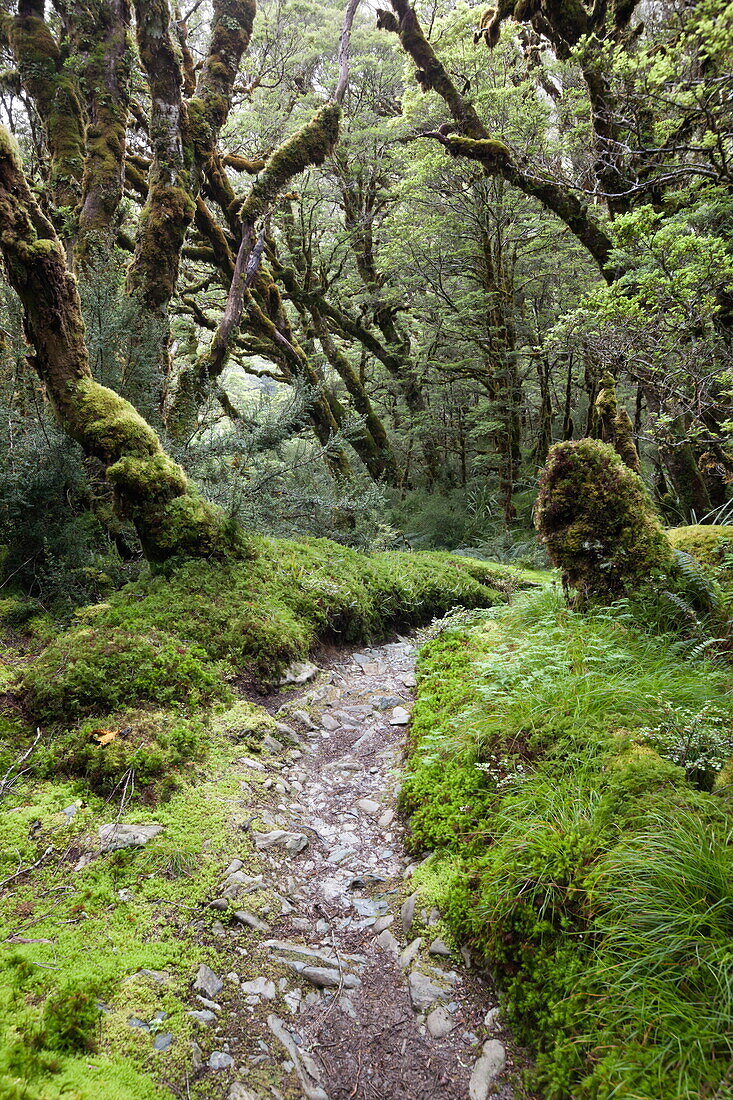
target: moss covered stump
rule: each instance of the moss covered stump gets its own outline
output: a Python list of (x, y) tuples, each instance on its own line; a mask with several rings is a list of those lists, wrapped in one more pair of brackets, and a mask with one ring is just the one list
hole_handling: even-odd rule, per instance
[(540, 490), (535, 509), (535, 524), (553, 562), (562, 572), (564, 585), (576, 590), (579, 602), (612, 600), (643, 587), (654, 578), (674, 571), (674, 555), (640, 477), (626, 466), (613, 446), (596, 440), (584, 439), (579, 441), (559, 443), (551, 449), (540, 482)]

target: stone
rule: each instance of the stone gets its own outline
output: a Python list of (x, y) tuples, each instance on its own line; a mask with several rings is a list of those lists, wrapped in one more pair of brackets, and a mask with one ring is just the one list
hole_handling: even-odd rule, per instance
[(328, 714), (324, 714), (321, 719), (321, 723), (324, 729), (332, 732), (339, 728), (340, 724), (338, 719)]
[(394, 819), (395, 815), (393, 809), (387, 809), (378, 819), (379, 828), (387, 829)]
[(417, 681), (415, 675), (411, 673), (401, 675), (401, 681), (405, 687), (413, 688), (417, 686)]
[(193, 988), (198, 991), (213, 999), (223, 989), (224, 983), (213, 971), (207, 964), (201, 964), (194, 982)]
[(401, 917), (402, 927), (405, 935), (408, 936), (411, 930), (414, 919), (415, 909), (417, 898), (417, 894), (413, 894), (406, 899), (401, 908)]
[(111, 852), (129, 847), (144, 846), (162, 831), (164, 826), (160, 824), (141, 825), (137, 824), (123, 824), (115, 822), (103, 825), (98, 829), (102, 852)]
[(400, 961), (401, 965), (403, 969), (408, 969), (418, 955), (422, 942), (422, 938), (416, 938), (402, 951)]
[(434, 1038), (445, 1038), (456, 1026), (449, 1013), (445, 1007), (440, 1006), (431, 1011), (426, 1018), (426, 1025), (429, 1032)]
[(228, 1095), (227, 1100), (262, 1100), (256, 1094), (242, 1084), (237, 1082), (231, 1085)]
[(258, 917), (246, 910), (236, 910), (233, 915), (237, 921), (247, 926), (256, 931), (269, 931), (269, 925)]
[(471, 1075), (469, 1085), (469, 1100), (488, 1100), (494, 1082), (506, 1065), (506, 1052), (502, 1043), (495, 1039), (485, 1041), (483, 1045), (481, 1054), (474, 1066)]
[(128, 1018), (127, 1023), (129, 1027), (141, 1029), (146, 1031), (150, 1031), (150, 1026), (147, 1022), (136, 1017), (132, 1016), (133, 1017)]
[(173, 1043), (173, 1037), (172, 1033), (159, 1033), (154, 1036), (153, 1046), (154, 1050), (161, 1052), (167, 1050)]
[(216, 1021), (216, 1016), (214, 1012), (210, 1010), (202, 1009), (204, 1010), (189, 1010), (186, 1014), (200, 1023), (208, 1026)]
[(196, 999), (207, 1008), (213, 1011), (217, 1012), (221, 1012), (221, 1005), (197, 993)]
[(389, 720), (389, 724), (393, 726), (401, 726), (409, 724), (410, 720), (410, 714), (404, 707), (398, 706), (393, 709), (391, 718)]
[(264, 977), (260, 977), (256, 979), (242, 983), (241, 987), (242, 991), (246, 994), (262, 996), (267, 1000), (274, 1000), (276, 996), (276, 988), (274, 982)]
[(381, 809), (381, 805), (380, 803), (368, 798), (361, 798), (356, 803), (356, 807), (371, 816), (374, 816), (379, 813)]
[(208, 903), (209, 908), (219, 911), (226, 911), (229, 907), (229, 900), (226, 898), (220, 897), (222, 898), (217, 898)]
[(240, 870), (243, 866), (243, 861), (239, 859), (233, 859), (224, 872), (225, 876), (228, 876)]
[(279, 682), (279, 686), (294, 685), (300, 685), (308, 682), (314, 679), (318, 674), (319, 668), (311, 662), (305, 661), (300, 662), (293, 662), (286, 668)]
[(292, 832), (286, 830), (276, 829), (266, 833), (254, 833), (254, 842), (256, 850), (265, 850), (275, 847), (281, 847), (291, 854), (296, 854), (303, 850), (309, 843), (308, 838), (305, 834)]
[(315, 730), (316, 726), (308, 713), (305, 710), (300, 709), (292, 711), (292, 717), (302, 725), (307, 730)]
[(349, 974), (343, 974), (337, 969), (313, 966), (288, 960), (284, 960), (291, 969), (320, 989), (337, 989), (341, 986), (346, 989), (356, 989), (360, 983), (358, 978)]
[(208, 1066), (214, 1070), (230, 1069), (234, 1064), (234, 1060), (229, 1053), (221, 1051), (213, 1051), (210, 1056), (208, 1062)]
[(78, 811), (79, 807), (79, 803), (75, 802), (58, 812), (66, 816), (67, 823), (70, 823), (73, 819)]
[(430, 954), (445, 957), (450, 957), (451, 951), (442, 939), (436, 938), (430, 945), (428, 950)]
[(412, 971), (409, 977), (409, 989), (411, 1001), (416, 1012), (424, 1012), (430, 1009), (435, 1002), (444, 999), (444, 991), (433, 983), (426, 975), (418, 971)]
[(382, 696), (375, 699), (373, 705), (376, 710), (384, 711), (397, 706), (401, 706), (404, 701), (402, 698), (395, 696)]
[(319, 1083), (319, 1068), (312, 1056), (296, 1044), (295, 1040), (282, 1021), (275, 1014), (268, 1016), (267, 1021), (268, 1026), (277, 1040), (284, 1048), (289, 1056), (300, 1082), (306, 1100), (328, 1100), (328, 1095)]
[(262, 746), (266, 751), (274, 754), (278, 754), (284, 750), (284, 746), (282, 742), (273, 737), (269, 734), (267, 734), (263, 737)]
[(397, 940), (389, 930), (385, 929), (375, 937), (374, 942), (383, 950), (387, 951), (397, 957), (399, 953), (399, 945)]
[(356, 854), (356, 850), (354, 848), (346, 847), (334, 849), (328, 856), (326, 861), (332, 864), (338, 864), (342, 862), (346, 859)]
[(134, 896), (132, 890), (126, 888), (118, 890), (117, 895), (120, 901), (127, 902), (132, 901)]
[(484, 1020), (484, 1024), (488, 1031), (491, 1032), (498, 1031), (501, 1025), (499, 1021), (500, 1013), (500, 1007), (492, 1007), (486, 1014)]
[(394, 916), (390, 914), (388, 915), (382, 916), (377, 919), (372, 927), (372, 931), (376, 934), (380, 933), (391, 926), (394, 921)]

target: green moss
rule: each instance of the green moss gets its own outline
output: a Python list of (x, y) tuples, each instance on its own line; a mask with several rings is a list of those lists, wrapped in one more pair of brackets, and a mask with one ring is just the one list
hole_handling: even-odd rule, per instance
[(564, 582), (576, 590), (580, 600), (612, 599), (640, 588), (661, 577), (667, 579), (674, 574), (674, 563), (670, 548), (641, 479), (627, 467), (611, 445), (585, 438), (577, 442), (556, 444), (551, 450), (542, 476), (535, 511), (536, 526), (552, 560), (562, 570)]
[(76, 383), (76, 395), (79, 406), (79, 416), (84, 420), (86, 441), (104, 461), (111, 462), (120, 455), (131, 456), (154, 456), (160, 452), (160, 445), (155, 433), (129, 402), (125, 401), (115, 392), (101, 385), (90, 378), (85, 378)]
[[(322, 539), (297, 542), (252, 539), (250, 560), (186, 561), (132, 585), (110, 599), (108, 607), (97, 608), (90, 625), (70, 630), (53, 643), (23, 677), (27, 700), (36, 716), (71, 721), (79, 715), (109, 711), (144, 700), (166, 704), (178, 700), (219, 698), (226, 694), (225, 674), (227, 667), (265, 684), (275, 682), (288, 662), (305, 657), (320, 638), (354, 641), (380, 636), (393, 627), (425, 622), (459, 604), (470, 607), (491, 605), (503, 598), (494, 585), (514, 585), (513, 571), (448, 554), (433, 553), (365, 555)], [(188, 523), (187, 505), (196, 506), (195, 498), (185, 497), (171, 502), (172, 523)], [(221, 528), (212, 521), (212, 547), (221, 544)], [(170, 535), (176, 547), (186, 543), (179, 527)], [(198, 516), (194, 536), (201, 539)], [(159, 543), (165, 540), (165, 531), (156, 534)]]
[(461, 156), (479, 161), (492, 168), (507, 163), (511, 160), (511, 151), (503, 142), (493, 139), (473, 139), (468, 137), (452, 135), (447, 140), (448, 151), (455, 157)]
[(733, 526), (715, 525), (692, 525), (667, 530), (667, 536), (673, 548), (695, 557), (702, 565), (719, 566), (724, 556), (728, 553), (733, 542)]

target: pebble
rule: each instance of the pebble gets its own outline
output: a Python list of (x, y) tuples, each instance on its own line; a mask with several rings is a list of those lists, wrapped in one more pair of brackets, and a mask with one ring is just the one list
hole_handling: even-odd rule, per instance
[(436, 985), (424, 974), (418, 971), (412, 971), (409, 976), (409, 987), (410, 997), (415, 1011), (420, 1012), (426, 1011), (432, 1007), (435, 1002), (444, 998), (444, 991)]
[(409, 968), (417, 956), (422, 944), (422, 938), (416, 938), (401, 953), (400, 963), (403, 969)]
[(210, 1025), (216, 1021), (216, 1015), (212, 1010), (189, 1010), (186, 1014), (204, 1025)]
[(172, 1033), (159, 1033), (154, 1036), (153, 1046), (154, 1050), (161, 1052), (167, 1050), (173, 1043), (173, 1037)]
[(110, 852), (134, 846), (144, 846), (164, 829), (164, 825), (158, 824), (141, 825), (137, 824), (124, 824), (113, 822), (102, 826), (98, 829), (102, 852)]
[(274, 1000), (276, 996), (276, 988), (274, 982), (264, 977), (260, 977), (253, 980), (241, 983), (242, 992), (246, 994), (261, 996), (268, 1000)]
[(254, 834), (254, 842), (256, 850), (265, 850), (275, 847), (281, 847), (291, 854), (296, 854), (303, 850), (309, 843), (308, 838), (305, 834), (287, 831), (287, 830), (276, 829), (269, 832)]
[(413, 894), (406, 899), (401, 908), (401, 917), (402, 927), (405, 935), (408, 936), (412, 927), (417, 899), (417, 894)]
[(390, 914), (391, 915), (380, 916), (375, 922), (371, 930), (376, 934), (380, 933), (391, 926), (395, 920), (394, 916)]
[(428, 950), (430, 954), (445, 957), (450, 957), (451, 951), (442, 939), (436, 938), (430, 945)]
[(500, 1007), (494, 1007), (487, 1012), (484, 1021), (485, 1027), (491, 1032), (499, 1030), (500, 1026), (499, 1018), (500, 1016)]
[(241, 923), (246, 925), (252, 929), (258, 931), (269, 931), (269, 925), (264, 921), (253, 914), (245, 910), (236, 910), (234, 914), (235, 919)]
[(361, 798), (356, 803), (357, 808), (371, 816), (374, 816), (378, 814), (382, 808), (380, 803), (368, 798)]
[(319, 672), (319, 668), (311, 662), (304, 661), (302, 662), (294, 662), (286, 668), (279, 682), (279, 686), (294, 685), (301, 685), (314, 679)]
[(393, 709), (391, 718), (389, 720), (389, 724), (393, 726), (400, 726), (409, 724), (410, 718), (410, 713), (403, 707), (397, 706)]

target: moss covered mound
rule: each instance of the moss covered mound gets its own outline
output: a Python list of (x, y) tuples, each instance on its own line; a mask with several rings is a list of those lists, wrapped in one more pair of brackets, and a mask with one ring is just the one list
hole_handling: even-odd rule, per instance
[(627, 467), (611, 445), (590, 438), (557, 444), (551, 449), (541, 480), (535, 515), (537, 528), (552, 560), (563, 573), (564, 582), (578, 591), (581, 600), (614, 599), (641, 587), (657, 576), (673, 572), (673, 556), (641, 478)]
[(25, 672), (22, 685), (28, 705), (37, 721), (70, 722), (84, 715), (110, 711), (146, 701), (158, 704), (211, 702), (229, 697), (227, 682), (237, 675), (271, 685), (290, 661), (304, 657), (320, 638), (351, 642), (377, 637), (390, 629), (423, 623), (457, 605), (468, 607), (490, 606), (504, 598), (497, 586), (506, 591), (517, 571), (445, 553), (388, 553), (366, 555), (325, 540), (292, 541), (256, 539), (252, 561), (222, 563), (189, 561), (167, 576), (153, 575), (126, 587), (109, 602), (86, 610), (84, 623), (57, 638)]
[(689, 554), (702, 564), (712, 566), (719, 566), (725, 554), (733, 550), (733, 526), (719, 525), (691, 525), (671, 529), (666, 533), (669, 541), (674, 549)]

